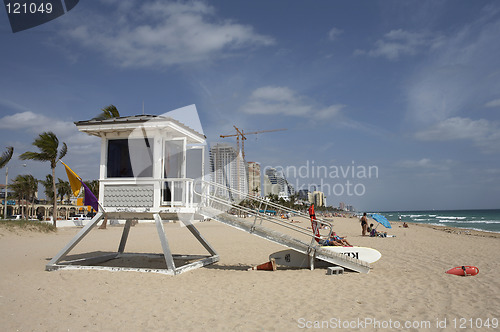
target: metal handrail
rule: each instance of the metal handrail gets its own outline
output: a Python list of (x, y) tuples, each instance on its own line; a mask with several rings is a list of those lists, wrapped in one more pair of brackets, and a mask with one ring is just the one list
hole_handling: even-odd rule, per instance
[[(308, 219), (310, 219), (309, 215), (266, 200), (225, 186), (220, 184), (204, 180), (197, 179), (193, 187), (193, 192), (197, 195), (201, 197), (202, 201), (209, 199), (214, 202), (223, 206), (228, 210), (235, 209), (249, 215), (254, 216), (254, 227), (259, 219), (261, 225), (263, 220), (265, 220), (277, 225), (296, 231), (309, 237), (311, 237), (311, 247), (316, 241), (315, 230), (311, 230), (306, 228), (284, 220), (280, 218), (274, 218), (266, 214), (266, 211), (270, 208), (277, 210), (276, 212), (290, 213), (294, 215)], [(252, 201), (256, 203), (257, 209), (253, 209), (239, 205), (236, 201), (214, 195), (210, 195), (209, 187), (210, 187), (219, 189), (230, 192), (232, 197), (238, 197)], [(321, 236), (321, 238), (330, 238), (333, 231), (332, 224), (326, 220), (316, 219), (317, 224), (321, 227), (326, 227), (329, 231), (327, 237)], [(195, 189), (200, 187), (199, 184), (201, 184), (202, 192), (199, 192)]]
[[(201, 181), (203, 191), (201, 192), (194, 190), (194, 194), (200, 196), (201, 200), (200, 208), (205, 202), (205, 207), (211, 207), (217, 210), (234, 209), (255, 216), (254, 223), (250, 228), (249, 232), (252, 233), (255, 229), (256, 223), (259, 218), (261, 222), (264, 220), (277, 225), (287, 228), (311, 238), (311, 241), (305, 254), (315, 257), (319, 251), (323, 256), (327, 253), (321, 251), (321, 245), (316, 241), (316, 237), (311, 230), (280, 219), (274, 218), (263, 213), (261, 213), (253, 209), (238, 205), (236, 202), (220, 197), (214, 195), (204, 194), (208, 186), (212, 185), (237, 192), (237, 191), (233, 189), (227, 188), (218, 184), (203, 180), (199, 180), (195, 182), (194, 188), (198, 188)], [(361, 266), (370, 266), (366, 263), (355, 258), (340, 254), (341, 253), (328, 252), (327, 256), (335, 256), (345, 261), (351, 262)], [(240, 194), (258, 202), (269, 203), (273, 206), (284, 210), (288, 210), (298, 215), (309, 217), (305, 213), (300, 213), (274, 203), (266, 202), (263, 199), (246, 195), (242, 192), (238, 192)], [(330, 223), (323, 221), (318, 221), (323, 224), (329, 224), (330, 228), (330, 235), (332, 231)], [(213, 206), (214, 204), (219, 206)]]
[[(230, 209), (236, 209), (245, 214), (253, 215), (262, 220), (265, 220), (270, 222), (301, 233), (311, 238), (311, 231), (303, 227), (301, 227), (292, 223), (286, 222), (285, 221), (273, 218), (264, 214), (256, 213), (255, 210), (246, 207), (234, 205), (226, 200), (213, 196), (215, 197), (211, 197), (211, 200), (215, 201), (215, 202), (225, 206)], [(257, 224), (254, 220), (253, 228)]]

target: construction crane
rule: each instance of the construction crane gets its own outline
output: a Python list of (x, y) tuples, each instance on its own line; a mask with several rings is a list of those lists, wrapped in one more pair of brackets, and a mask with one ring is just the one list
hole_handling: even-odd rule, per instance
[(228, 135), (220, 135), (221, 138), (234, 137), (236, 136), (237, 140), (237, 142), (238, 152), (240, 149), (240, 138), (241, 140), (241, 149), (243, 160), (245, 160), (244, 143), (245, 140), (247, 140), (246, 135), (256, 134), (270, 132), (283, 131), (288, 129), (278, 129), (264, 130), (249, 132), (245, 132), (234, 125), (233, 126), (237, 132), (236, 134)]

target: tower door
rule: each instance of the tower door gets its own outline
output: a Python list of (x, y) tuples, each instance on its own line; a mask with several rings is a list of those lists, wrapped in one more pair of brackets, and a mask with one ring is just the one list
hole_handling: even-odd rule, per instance
[[(205, 174), (204, 153), (205, 145), (188, 145), (186, 152), (186, 177), (193, 180), (193, 190), (199, 193), (202, 191), (202, 183), (198, 180), (203, 180)], [(199, 203), (201, 199), (199, 196), (193, 195), (192, 198), (194, 203)]]
[(164, 182), (163, 199), (164, 204), (174, 206), (185, 205), (186, 183), (185, 179), (186, 171), (186, 138), (175, 138), (177, 139), (165, 140), (164, 144), (163, 165), (163, 176), (166, 181)]

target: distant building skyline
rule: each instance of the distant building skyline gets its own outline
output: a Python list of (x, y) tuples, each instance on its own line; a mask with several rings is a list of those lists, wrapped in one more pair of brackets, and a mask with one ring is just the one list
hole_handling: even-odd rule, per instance
[[(241, 155), (232, 145), (225, 143), (217, 143), (210, 148), (210, 166), (212, 181), (225, 187), (240, 191), (246, 194), (248, 190), (247, 167)], [(225, 197), (229, 197), (229, 191), (219, 188), (213, 193)], [(241, 198), (239, 197), (230, 197), (233, 198)]]
[(256, 162), (250, 161), (251, 162), (247, 162), (248, 178), (248, 193), (252, 195), (261, 196), (262, 196), (261, 175), (261, 169), (260, 164)]
[(279, 196), (280, 198), (289, 199), (289, 196), (294, 193), (293, 185), (289, 184), (282, 172), (277, 171), (275, 168), (266, 168), (263, 181), (264, 183), (264, 196), (268, 196), (270, 194), (274, 194)]
[(315, 191), (313, 192), (308, 194), (310, 203), (313, 204), (318, 207), (326, 206), (326, 201), (324, 193), (320, 191)]

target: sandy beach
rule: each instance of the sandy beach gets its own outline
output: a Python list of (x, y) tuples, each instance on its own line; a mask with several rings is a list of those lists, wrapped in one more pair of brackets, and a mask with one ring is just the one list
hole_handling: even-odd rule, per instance
[[(213, 265), (176, 276), (149, 273), (82, 270), (60, 270), (46, 273), (45, 264), (79, 231), (78, 227), (60, 228), (57, 233), (47, 234), (25, 231), (13, 232), (0, 227), (0, 325), (4, 331), (295, 331), (311, 329), (374, 330), (457, 330), (461, 327), (471, 330), (494, 330), (491, 325), (499, 320), (500, 296), (500, 238), (497, 234), (411, 225), (407, 230), (395, 221), (390, 232), (395, 238), (370, 238), (361, 236), (359, 221), (354, 218), (334, 218), (334, 227), (338, 234), (346, 236), (352, 244), (374, 248), (382, 252), (382, 257), (368, 274), (350, 273), (328, 276), (325, 269), (307, 270), (280, 268), (276, 271), (246, 271), (249, 267), (268, 261), (269, 254), (285, 248), (214, 221), (200, 223), (196, 226), (219, 253), (220, 261)], [(94, 229), (71, 253), (116, 251), (123, 226), (112, 226), (105, 230)], [(132, 227), (126, 252), (162, 252), (154, 224), (143, 223)], [(178, 223), (169, 223), (165, 225), (173, 253), (206, 254), (192, 239), (190, 233)], [(459, 265), (475, 265), (481, 270), (477, 276), (461, 277), (445, 274), (446, 270)]]

